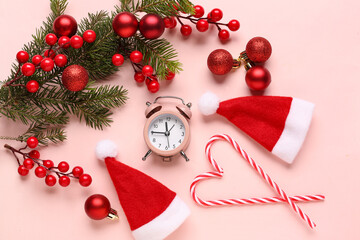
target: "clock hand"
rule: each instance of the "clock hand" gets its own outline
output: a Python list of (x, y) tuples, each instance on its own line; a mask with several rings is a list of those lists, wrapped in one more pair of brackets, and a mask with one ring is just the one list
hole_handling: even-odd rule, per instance
[(170, 128), (169, 132), (172, 130), (175, 125), (175, 124)]
[(153, 133), (160, 134), (166, 134), (166, 132), (163, 132), (151, 131), (151, 134), (155, 134)]
[(165, 127), (167, 133), (168, 131), (168, 124), (169, 123), (165, 122)]
[(167, 138), (168, 148), (170, 148), (169, 139), (169, 134), (170, 134), (168, 130), (168, 124), (169, 123), (165, 122), (166, 134), (165, 135)]

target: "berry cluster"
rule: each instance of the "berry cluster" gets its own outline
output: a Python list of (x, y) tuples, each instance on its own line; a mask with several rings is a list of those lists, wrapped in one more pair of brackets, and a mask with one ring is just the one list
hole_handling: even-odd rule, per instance
[[(156, 76), (156, 74), (154, 74), (154, 70), (152, 66), (148, 65), (143, 65), (142, 63), (143, 59), (143, 55), (140, 51), (134, 50), (136, 51), (132, 51), (129, 57), (135, 73), (134, 76), (134, 80), (139, 83), (141, 83), (145, 81), (147, 88), (149, 92), (154, 93), (158, 92), (160, 88), (160, 84)], [(124, 62), (124, 58), (125, 57), (120, 54), (114, 54), (112, 58), (112, 63), (116, 66), (121, 66)], [(174, 79), (175, 75), (176, 74), (168, 70), (166, 78), (166, 80), (170, 80)]]
[[(18, 150), (8, 145), (5, 145), (6, 148), (10, 149), (16, 158), (19, 166), (18, 169), (18, 173), (22, 176), (28, 175), (30, 169), (37, 165), (34, 172), (38, 178), (45, 178), (46, 185), (51, 186), (55, 186), (58, 177), (59, 186), (66, 187), (70, 184), (70, 178), (78, 179), (81, 186), (87, 187), (91, 184), (92, 180), (91, 176), (89, 174), (85, 174), (82, 167), (78, 166), (74, 167), (70, 173), (69, 171), (69, 164), (65, 161), (60, 162), (56, 167), (52, 160), (41, 160), (39, 151), (33, 150), (27, 153), (21, 151), (27, 148), (36, 148), (38, 145), (38, 139), (35, 137), (29, 137), (27, 140), (27, 146)], [(22, 155), (23, 159), (22, 165), (16, 153)]]
[(218, 22), (223, 18), (223, 13), (220, 9), (216, 8), (209, 12), (206, 17), (204, 17), (205, 11), (203, 7), (199, 5), (194, 6), (195, 11), (195, 15), (183, 16), (179, 14), (173, 16), (164, 18), (165, 27), (171, 29), (175, 28), (177, 21), (181, 24), (180, 31), (182, 35), (186, 37), (191, 35), (192, 31), (192, 27), (188, 24), (184, 24), (181, 19), (189, 20), (191, 23), (195, 24), (198, 31), (201, 32), (205, 32), (208, 30), (210, 23), (216, 26), (218, 30), (218, 36), (220, 40), (224, 41), (230, 39), (230, 34), (228, 30), (220, 28), (225, 25), (230, 31), (236, 31), (240, 28), (240, 24), (238, 20), (230, 20), (227, 24)]
[[(81, 48), (83, 44), (83, 41), (90, 43), (94, 42), (96, 38), (96, 33), (92, 30), (88, 30), (83, 33), (83, 37), (75, 35), (70, 38), (66, 36), (62, 36), (58, 39), (56, 35), (52, 33), (47, 34), (45, 38), (46, 43), (50, 47), (41, 55), (35, 55), (31, 58), (31, 62), (28, 62), (30, 55), (25, 51), (19, 51), (16, 56), (17, 60), (19, 64), (18, 70), (15, 75), (13, 79), (4, 84), (7, 86), (21, 86), (26, 88), (28, 92), (33, 93), (37, 92), (39, 88), (39, 83), (35, 80), (31, 80), (26, 83), (26, 85), (20, 84), (15, 84), (16, 81), (20, 79), (24, 76), (30, 77), (35, 73), (36, 69), (41, 69), (46, 72), (49, 72), (53, 70), (55, 66), (60, 67), (64, 67), (68, 61), (67, 57), (63, 54), (56, 54), (61, 49), (66, 49), (70, 47), (70, 46), (75, 49)], [(53, 49), (53, 48), (57, 42), (58, 46)]]

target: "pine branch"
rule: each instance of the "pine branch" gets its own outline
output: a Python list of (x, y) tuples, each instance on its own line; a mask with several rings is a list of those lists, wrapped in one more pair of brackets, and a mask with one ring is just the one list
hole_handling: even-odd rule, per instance
[(190, 1), (186, 0), (139, 0), (136, 4), (133, 0), (130, 6), (130, 1), (124, 0), (120, 0), (122, 6), (116, 10), (119, 12), (124, 11), (129, 11), (134, 13), (143, 12), (157, 14), (163, 17), (176, 15), (178, 11), (180, 11), (189, 14), (194, 14), (194, 10), (193, 5)]

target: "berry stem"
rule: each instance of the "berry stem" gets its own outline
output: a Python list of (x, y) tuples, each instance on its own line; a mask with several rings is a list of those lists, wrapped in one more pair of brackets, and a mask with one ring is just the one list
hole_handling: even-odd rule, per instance
[(194, 24), (195, 24), (200, 20), (204, 19), (208, 21), (209, 24), (214, 24), (220, 32), (221, 28), (220, 26), (227, 26), (227, 24), (223, 23), (216, 22), (210, 21), (207, 17), (197, 18), (196, 18), (192, 16), (191, 15), (187, 16), (176, 15), (176, 17), (180, 23), (182, 25), (183, 25), (182, 20), (181, 22), (180, 18), (189, 20), (191, 22)]

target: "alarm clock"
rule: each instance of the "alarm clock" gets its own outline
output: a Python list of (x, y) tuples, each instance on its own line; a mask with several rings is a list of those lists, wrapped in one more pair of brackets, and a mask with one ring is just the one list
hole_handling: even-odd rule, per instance
[(149, 150), (142, 159), (145, 161), (148, 156), (153, 153), (162, 157), (164, 161), (171, 161), (171, 158), (179, 154), (187, 161), (189, 160), (184, 151), (185, 151), (189, 144), (190, 140), (190, 134), (189, 121), (192, 114), (190, 109), (191, 107), (191, 103), (186, 104), (182, 98), (171, 96), (160, 96), (155, 99), (153, 103), (147, 102), (147, 108), (145, 112), (146, 121), (143, 133), (145, 142), (149, 148)]

